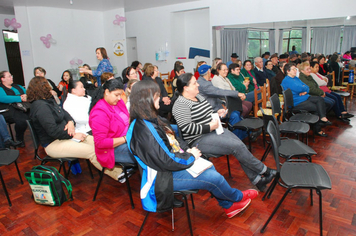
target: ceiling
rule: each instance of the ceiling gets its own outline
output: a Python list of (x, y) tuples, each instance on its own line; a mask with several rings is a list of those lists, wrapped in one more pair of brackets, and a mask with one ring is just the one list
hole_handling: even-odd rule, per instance
[(194, 1), (198, 1), (196, 0), (138, 0), (0, 0), (0, 14), (14, 14), (14, 6), (40, 6), (58, 8), (74, 9), (81, 10), (104, 11), (124, 7), (126, 12), (136, 10), (162, 6), (182, 3)]

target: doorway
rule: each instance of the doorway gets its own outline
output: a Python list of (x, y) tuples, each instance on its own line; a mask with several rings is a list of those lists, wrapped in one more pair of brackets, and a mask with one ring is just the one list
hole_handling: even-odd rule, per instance
[(128, 65), (131, 65), (132, 62), (138, 60), (137, 45), (137, 38), (135, 37), (129, 37), (126, 42), (127, 46), (127, 55)]
[(4, 42), (9, 70), (9, 71), (13, 76), (13, 80), (14, 84), (18, 84), (23, 86), (25, 85), (21, 58), (18, 34), (16, 31), (2, 30)]

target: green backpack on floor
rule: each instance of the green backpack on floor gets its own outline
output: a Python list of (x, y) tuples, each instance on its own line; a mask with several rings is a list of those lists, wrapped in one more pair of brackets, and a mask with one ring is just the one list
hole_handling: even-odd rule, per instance
[[(31, 171), (25, 172), (25, 177), (28, 181), (30, 185), (33, 195), (34, 199), (36, 203), (41, 204), (55, 206), (59, 206), (69, 199), (73, 200), (72, 193), (72, 186), (70, 182), (66, 179), (58, 172), (56, 168), (49, 166), (44, 166), (40, 165), (38, 166), (34, 166)], [(63, 189), (62, 183), (65, 185), (68, 192), (69, 197), (67, 197)]]

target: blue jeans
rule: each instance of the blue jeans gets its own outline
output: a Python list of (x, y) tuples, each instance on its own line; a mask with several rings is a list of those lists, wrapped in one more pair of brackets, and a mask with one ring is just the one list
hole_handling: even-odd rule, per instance
[(346, 111), (344, 105), (342, 101), (342, 98), (336, 93), (333, 92), (329, 93), (325, 93), (326, 97), (324, 98), (332, 99), (335, 103), (333, 107), (332, 108), (337, 117), (340, 117), (342, 112)]
[[(241, 116), (239, 111), (233, 111), (230, 116), (229, 118), (229, 122), (232, 126), (233, 125), (242, 120)], [(242, 140), (246, 138), (248, 136), (248, 132), (244, 130), (238, 129), (236, 129), (232, 131), (238, 138)]]
[(263, 174), (267, 169), (266, 165), (265, 165), (251, 154), (244, 143), (240, 139), (227, 129), (224, 129), (224, 133), (217, 135), (215, 131), (211, 132), (207, 134), (203, 134), (200, 138), (192, 142), (190, 146), (193, 147), (199, 144), (199, 148), (203, 154), (226, 155), (233, 155), (240, 163), (242, 168), (248, 177), (252, 184), (256, 185), (261, 178), (261, 174)]
[(136, 163), (136, 161), (134, 157), (130, 151), (129, 152), (128, 146), (125, 142), (124, 144), (118, 146), (114, 148), (115, 162), (130, 163)]
[[(254, 95), (254, 91), (251, 91), (251, 92), (244, 94), (246, 95), (246, 99), (244, 100), (254, 103), (255, 99)], [(259, 97), (257, 98), (260, 99), (261, 98), (261, 94), (258, 94)]]
[(335, 101), (331, 98), (327, 96), (324, 97), (324, 98), (326, 110), (326, 114), (327, 113), (334, 107), (335, 103)]
[(0, 148), (3, 148), (4, 146), (4, 142), (6, 142), (6, 141), (11, 139), (10, 135), (7, 129), (7, 125), (5, 120), (3, 116), (4, 115), (0, 115)]
[(173, 176), (173, 185), (174, 191), (185, 190), (202, 189), (207, 190), (212, 193), (219, 203), (220, 206), (226, 209), (230, 208), (234, 202), (241, 201), (243, 195), (241, 191), (230, 186), (222, 175), (215, 170), (214, 165), (212, 167), (206, 170), (201, 174), (195, 178), (189, 174), (186, 170), (172, 172)]

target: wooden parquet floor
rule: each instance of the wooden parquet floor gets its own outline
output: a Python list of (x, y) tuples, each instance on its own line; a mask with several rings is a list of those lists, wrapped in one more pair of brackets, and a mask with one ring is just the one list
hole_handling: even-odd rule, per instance
[[(141, 206), (139, 195), (140, 178), (137, 172), (130, 180), (136, 209), (131, 209), (125, 184), (121, 184), (105, 176), (96, 201), (92, 200), (99, 176), (96, 170), (94, 181), (90, 177), (86, 163), (82, 162), (83, 173), (75, 176), (71, 174), (70, 179), (73, 186), (73, 192), (74, 200), (65, 203), (59, 207), (38, 205), (31, 199), (31, 191), (27, 181), (22, 186), (19, 180), (14, 165), (1, 167), (1, 171), (4, 177), (13, 205), (9, 207), (2, 188), (0, 190), (0, 235), (136, 235), (145, 216), (145, 212)], [(324, 235), (335, 235), (339, 236), (356, 235), (356, 118), (352, 119), (349, 126), (335, 119), (331, 114), (331, 120), (334, 124), (325, 129), (329, 137), (325, 138), (317, 137), (315, 142), (310, 141), (310, 146), (317, 151), (318, 155), (313, 158), (313, 162), (320, 164), (326, 169), (332, 180), (332, 190), (323, 190), (323, 205)], [(278, 185), (269, 200), (261, 201), (262, 194), (252, 201), (251, 206), (243, 213), (231, 219), (227, 218), (224, 212), (206, 190), (194, 195), (196, 210), (190, 209), (194, 235), (261, 235), (259, 231), (284, 193), (284, 189)], [(294, 190), (286, 199), (266, 229), (265, 236), (276, 235), (319, 235), (318, 196), (314, 193), (314, 206), (310, 206), (309, 190)], [(171, 212), (150, 214), (142, 235), (189, 235), (189, 229), (184, 208), (174, 209), (175, 221), (175, 232), (171, 231)], [(236, 159), (231, 158), (231, 164), (233, 171), (233, 178), (228, 177), (225, 157), (212, 160), (218, 171), (224, 175), (232, 186), (243, 190), (253, 187), (248, 180)], [(22, 175), (40, 162), (33, 159), (33, 150), (30, 136), (27, 130), (26, 137), (26, 147), (20, 149), (21, 154), (18, 163)], [(260, 159), (264, 151), (261, 137), (253, 145), (253, 154)], [(267, 166), (274, 167), (274, 162), (270, 153), (266, 161)], [(351, 113), (356, 114), (355, 99), (353, 104), (348, 104)]]

